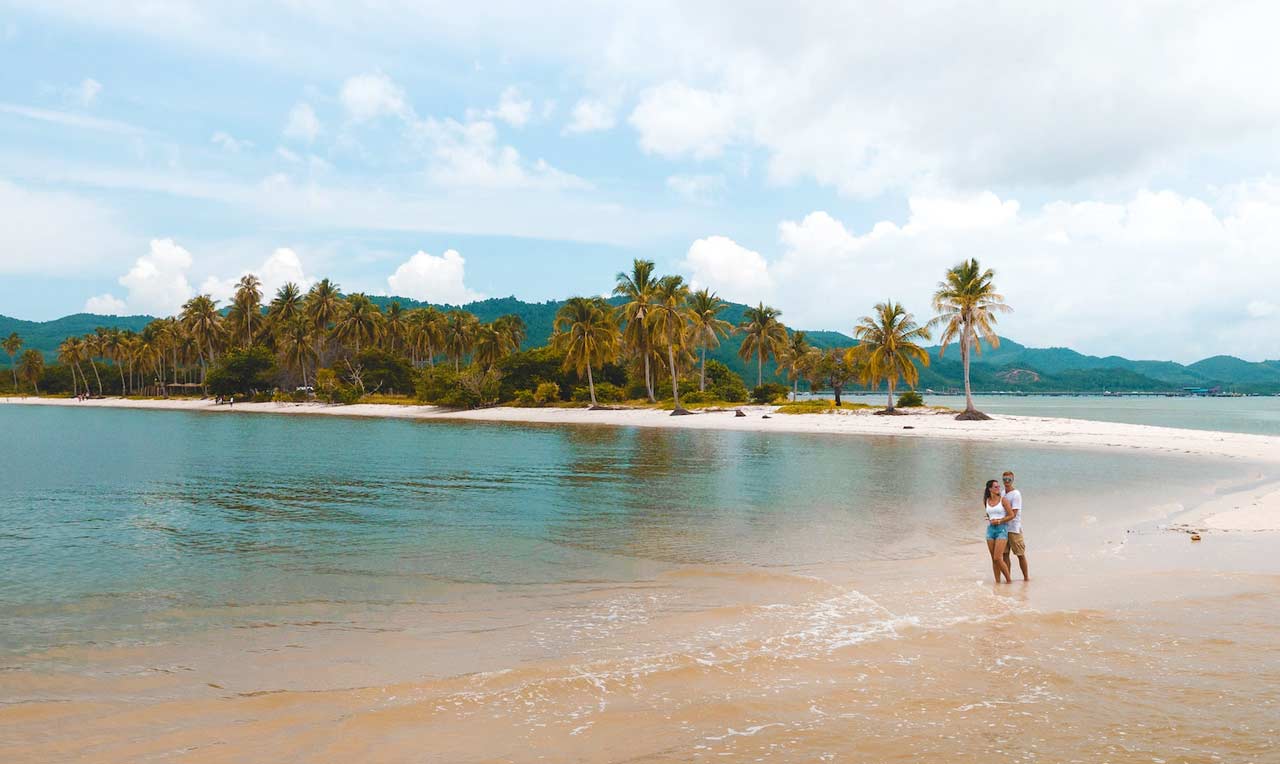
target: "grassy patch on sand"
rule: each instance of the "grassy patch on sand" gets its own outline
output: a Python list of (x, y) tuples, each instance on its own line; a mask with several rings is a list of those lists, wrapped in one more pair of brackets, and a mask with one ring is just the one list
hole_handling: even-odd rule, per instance
[(850, 411), (872, 409), (873, 406), (863, 403), (852, 403), (846, 402), (837, 410), (833, 400), (825, 399), (808, 399), (799, 401), (781, 404), (776, 410), (777, 413), (786, 414), (813, 414), (832, 413), (839, 410)]

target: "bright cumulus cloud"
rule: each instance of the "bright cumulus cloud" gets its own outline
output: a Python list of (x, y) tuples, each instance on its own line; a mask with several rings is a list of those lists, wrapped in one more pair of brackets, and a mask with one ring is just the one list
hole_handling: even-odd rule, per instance
[(111, 294), (104, 294), (89, 298), (84, 308), (89, 312), (97, 312), (101, 309), (117, 314), (128, 312), (137, 314), (166, 315), (176, 313), (182, 304), (194, 294), (186, 274), (194, 262), (191, 253), (171, 239), (155, 239), (150, 242), (148, 253), (138, 258), (128, 272), (117, 280), (127, 290), (127, 296), (123, 300)]
[(1095, 353), (1193, 360), (1218, 352), (1257, 358), (1280, 334), (1267, 320), (1277, 308), (1257, 295), (1257, 284), (1280, 284), (1280, 196), (1271, 197), (1272, 188), (1261, 193), (1238, 195), (1220, 212), (1204, 201), (1170, 192), (1140, 192), (1122, 203), (1054, 202), (1024, 213), (1016, 202), (987, 193), (948, 198), (912, 198), (906, 222), (883, 221), (858, 234), (824, 211), (779, 224), (780, 254), (768, 259), (723, 237), (700, 238), (690, 249), (683, 265), (693, 280), (719, 290), (727, 300), (768, 300), (782, 309), (789, 325), (849, 332), (855, 320), (879, 300), (899, 299), (920, 318), (928, 318), (931, 293), (947, 268), (970, 255), (997, 271), (997, 284), (1016, 311), (1001, 319), (1002, 333), (1041, 345), (1067, 346)]
[(420, 250), (407, 261), (401, 264), (387, 280), (390, 294), (438, 304), (461, 305), (482, 299), (483, 295), (467, 287), (464, 282), (465, 270), (465, 259), (455, 250), (449, 249), (440, 256), (434, 256)]
[(259, 278), (264, 302), (269, 302), (277, 290), (287, 283), (293, 283), (304, 291), (317, 280), (306, 275), (299, 255), (292, 248), (277, 248), (259, 267), (246, 270), (234, 278), (221, 278), (210, 275), (201, 285), (200, 292), (224, 302), (232, 298), (240, 277), (251, 273)]
[(385, 74), (365, 74), (348, 78), (343, 84), (340, 95), (340, 99), (350, 118), (357, 122), (365, 122), (385, 116), (404, 116), (408, 111), (405, 93), (401, 87)]

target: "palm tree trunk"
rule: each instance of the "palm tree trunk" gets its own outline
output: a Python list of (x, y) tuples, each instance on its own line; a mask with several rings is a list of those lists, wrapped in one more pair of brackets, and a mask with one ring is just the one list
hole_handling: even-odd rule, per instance
[(128, 391), (125, 381), (123, 365), (117, 360), (116, 363), (121, 381), (121, 396), (127, 395)]
[(648, 343), (647, 341), (642, 343), (642, 351), (644, 358), (644, 373), (649, 402), (656, 402), (656, 399), (651, 371)]
[(894, 384), (892, 380), (889, 380), (888, 385), (888, 392), (887, 411), (892, 412), (894, 411)]
[(966, 412), (975, 411), (975, 406), (972, 398), (970, 378), (970, 359), (969, 350), (970, 344), (969, 327), (967, 323), (962, 330), (962, 340), (961, 349), (966, 405)]
[(797, 376), (793, 381), (793, 386), (792, 401), (794, 402), (798, 400), (798, 385), (799, 377)]
[(841, 399), (842, 385), (833, 384), (834, 398), (835, 405), (838, 409), (842, 406)]
[(701, 352), (701, 358), (700, 381), (699, 392), (705, 392), (705, 379), (706, 349), (705, 344), (700, 348)]
[(95, 377), (97, 381), (99, 389), (99, 395), (103, 395), (103, 389), (101, 379), (95, 362), (92, 357), (89, 358), (91, 366), (95, 372)]
[(682, 411), (679, 400), (677, 373), (675, 362), (673, 345), (668, 345), (668, 351), (669, 361), (671, 372), (673, 393), (674, 405), (674, 412), (678, 412)]
[(763, 385), (762, 377), (763, 350), (759, 350), (757, 353), (758, 367), (758, 373), (757, 388)]
[(592, 407), (596, 407), (598, 405), (595, 393), (592, 371), (590, 363), (588, 363), (587, 368), (589, 387), (590, 398)]

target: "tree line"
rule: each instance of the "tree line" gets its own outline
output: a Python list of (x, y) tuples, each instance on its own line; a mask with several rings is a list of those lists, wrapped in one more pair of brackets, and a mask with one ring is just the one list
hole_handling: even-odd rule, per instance
[[(593, 406), (626, 398), (670, 399), (675, 414), (688, 413), (682, 403), (746, 397), (745, 383), (706, 355), (732, 333), (742, 335), (739, 357), (756, 367), (756, 399), (782, 395), (763, 382), (765, 365), (775, 364), (797, 393), (802, 380), (815, 389), (833, 389), (838, 406), (842, 389), (852, 385), (887, 388), (887, 412), (893, 412), (896, 386), (914, 387), (929, 356), (921, 344), (938, 327), (943, 350), (954, 341), (961, 349), (968, 418), (983, 416), (974, 409), (969, 381), (969, 359), (984, 341), (996, 346), (996, 314), (1010, 310), (994, 286), (994, 273), (971, 258), (947, 270), (933, 297), (934, 317), (922, 324), (896, 300), (884, 300), (856, 322), (850, 348), (812, 348), (803, 332), (785, 326), (780, 310), (762, 303), (748, 309), (737, 326), (720, 317), (728, 305), (709, 289), (694, 289), (679, 275), (657, 275), (653, 261), (638, 259), (615, 279), (612, 302), (602, 297), (572, 297), (559, 307), (547, 345), (520, 353), (528, 330), (519, 315), (505, 315), (485, 324), (468, 311), (427, 306), (405, 309), (395, 300), (382, 309), (363, 293), (342, 294), (338, 285), (325, 278), (304, 291), (297, 284), (284, 284), (266, 303), (258, 277), (242, 276), (225, 308), (206, 293), (190, 298), (176, 315), (153, 320), (139, 332), (105, 329), (64, 339), (58, 349), (59, 373), (69, 374), (72, 393), (162, 395), (187, 388), (218, 394), (322, 395), (343, 403), (379, 392), (414, 393), (424, 401), (469, 406), (577, 397)], [(14, 388), (25, 382), (34, 390), (53, 372), (36, 349), (20, 353), (22, 340), (15, 332), (1, 343), (12, 362)]]

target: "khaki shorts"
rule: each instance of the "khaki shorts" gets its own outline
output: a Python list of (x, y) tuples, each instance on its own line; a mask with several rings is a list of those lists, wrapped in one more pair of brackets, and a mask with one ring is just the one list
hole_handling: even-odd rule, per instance
[(1023, 533), (1008, 532), (1008, 552), (1017, 556), (1024, 556), (1026, 553)]

